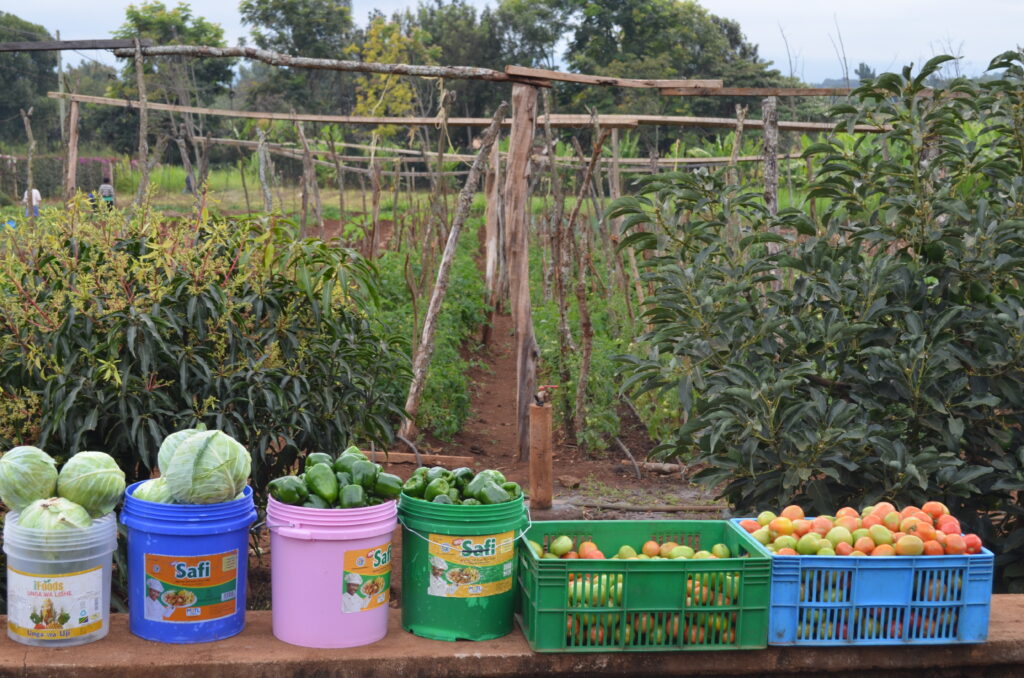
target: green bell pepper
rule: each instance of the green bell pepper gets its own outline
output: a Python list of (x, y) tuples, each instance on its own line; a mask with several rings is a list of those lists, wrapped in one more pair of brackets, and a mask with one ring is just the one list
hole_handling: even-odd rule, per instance
[(337, 479), (330, 465), (317, 463), (306, 472), (306, 484), (311, 494), (318, 495), (329, 504), (333, 504), (337, 498), (339, 488)]
[(334, 473), (339, 485), (339, 489), (347, 485), (352, 484), (352, 479), (349, 473), (339, 471)]
[(345, 453), (360, 455), (363, 459), (367, 458), (365, 454), (355, 445), (351, 445), (343, 451), (342, 454), (347, 454)]
[(452, 504), (454, 503), (451, 499), (447, 494), (440, 494), (435, 497), (432, 501), (432, 503), (447, 504)]
[(469, 497), (462, 500), (461, 504), (465, 506), (477, 506), (482, 505), (480, 501), (474, 498)]
[(476, 497), (480, 490), (486, 482), (491, 481), (495, 482), (500, 485), (504, 480), (498, 481), (495, 474), (501, 475), (496, 471), (488, 469), (480, 472), (469, 482), (463, 492), (465, 496)]
[(501, 484), (501, 488), (505, 490), (510, 496), (512, 501), (513, 500), (517, 499), (523, 495), (521, 486), (515, 482), (506, 482)]
[(353, 483), (362, 486), (364, 490), (371, 491), (374, 487), (379, 471), (379, 466), (367, 460), (359, 460), (352, 465), (351, 474)]
[(370, 496), (367, 501), (367, 506), (374, 506), (382, 504), (387, 500), (380, 497), (374, 496)]
[(305, 458), (304, 471), (309, 471), (314, 465), (325, 464), (332, 468), (335, 460), (328, 454), (320, 452), (316, 452), (307, 455)]
[(427, 477), (428, 481), (432, 481), (438, 478), (442, 478), (448, 482), (451, 483), (453, 479), (453, 473), (443, 467), (432, 467), (427, 472)]
[(336, 472), (340, 471), (350, 473), (352, 465), (356, 462), (362, 460), (369, 460), (362, 452), (349, 452), (345, 451), (335, 462), (333, 468)]
[(298, 476), (285, 476), (272, 480), (268, 485), (268, 489), (272, 497), (279, 502), (292, 505), (302, 505), (308, 497), (309, 493), (308, 489), (303, 481)]
[(447, 481), (443, 478), (436, 478), (436, 479), (428, 483), (424, 491), (423, 499), (427, 501), (433, 501), (438, 495), (447, 495), (450, 487)]
[(511, 500), (509, 493), (492, 480), (487, 480), (474, 497), (482, 503), (487, 505), (503, 503)]
[(378, 473), (373, 489), (373, 494), (386, 500), (396, 498), (401, 494), (403, 486), (401, 478), (396, 475), (388, 473)]
[(461, 496), (459, 490), (455, 487), (451, 487), (447, 493), (453, 504), (461, 504)]
[(413, 472), (412, 477), (417, 477), (421, 476), (425, 477), (428, 472), (428, 468), (423, 466), (419, 467)]
[(422, 498), (427, 485), (425, 478), (425, 475), (414, 475), (410, 479), (405, 482), (402, 487), (402, 492), (411, 497)]
[(323, 498), (316, 494), (310, 494), (307, 500), (303, 505), (305, 507), (322, 509), (331, 508), (331, 504), (324, 500)]
[(475, 475), (472, 469), (465, 467), (460, 467), (452, 471), (455, 486), (461, 491), (465, 491), (466, 487)]
[(342, 488), (339, 499), (339, 504), (340, 508), (352, 508), (367, 506), (367, 499), (365, 490), (361, 485), (353, 484)]

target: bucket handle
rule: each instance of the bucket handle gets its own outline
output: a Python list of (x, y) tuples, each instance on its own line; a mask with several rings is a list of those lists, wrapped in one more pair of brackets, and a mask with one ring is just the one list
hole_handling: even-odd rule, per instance
[[(449, 545), (431, 541), (428, 537), (407, 525), (404, 520), (402, 515), (398, 515), (398, 521), (402, 527), (425, 541), (438, 547), (443, 549), (448, 547)], [(524, 507), (527, 517), (527, 525), (519, 534), (509, 541), (502, 542), (497, 546), (503, 546), (509, 543), (513, 543), (519, 539), (523, 539), (532, 526), (532, 518), (530, 514), (529, 507)]]

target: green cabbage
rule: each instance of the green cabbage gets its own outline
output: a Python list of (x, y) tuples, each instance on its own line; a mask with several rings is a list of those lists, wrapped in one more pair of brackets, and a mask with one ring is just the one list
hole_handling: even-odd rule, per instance
[(51, 497), (55, 494), (58, 476), (54, 459), (40, 449), (30, 446), (20, 446), (12, 449), (0, 458), (0, 499), (13, 511), (19, 511), (35, 501)]
[(133, 498), (156, 503), (173, 504), (174, 500), (167, 485), (165, 476), (159, 478), (147, 480), (137, 487), (132, 495)]
[(158, 466), (162, 475), (166, 475), (169, 465), (170, 460), (182, 442), (193, 434), (200, 432), (200, 429), (186, 429), (169, 434), (162, 442), (158, 452)]
[(60, 497), (36, 500), (19, 513), (17, 524), (21, 527), (48, 530), (79, 529), (91, 526), (92, 520), (85, 508), (67, 499)]
[(112, 511), (120, 500), (125, 490), (125, 475), (111, 455), (101, 452), (83, 451), (72, 456), (62, 467), (59, 474), (57, 488), (58, 495), (77, 503), (87, 510), (92, 517), (100, 517)]
[(230, 501), (245, 488), (251, 468), (251, 456), (244, 446), (228, 435), (218, 430), (194, 431), (187, 435), (172, 434), (163, 442), (169, 446), (166, 455), (162, 444), (160, 454), (165, 461), (161, 469), (171, 495), (176, 502), (186, 504), (209, 504)]

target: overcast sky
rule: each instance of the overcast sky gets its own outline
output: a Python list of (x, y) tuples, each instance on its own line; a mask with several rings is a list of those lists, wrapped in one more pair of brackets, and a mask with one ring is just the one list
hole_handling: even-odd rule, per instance
[[(857, 3), (820, 0), (704, 0), (700, 3), (715, 14), (738, 20), (749, 40), (759, 45), (762, 57), (771, 60), (785, 74), (791, 72), (782, 33), (786, 36), (796, 75), (811, 84), (843, 73), (836, 53), (840, 35), (851, 72), (861, 60), (879, 72), (898, 69), (908, 62), (920, 63), (937, 53), (957, 52), (964, 57), (960, 66), (966, 75), (982, 73), (993, 56), (1024, 41), (1020, 28), (1024, 25), (1024, 0), (861, 0)], [(106, 38), (123, 20), (123, 4), (86, 2), (82, 0), (34, 0), (3, 8), (31, 22), (43, 25), (51, 31), (60, 30), (63, 39)], [(230, 45), (246, 33), (238, 18), (236, 0), (192, 0), (193, 12), (223, 26)], [(353, 12), (357, 23), (364, 24), (371, 9), (377, 8), (387, 13), (416, 3), (406, 0), (353, 0)], [(90, 56), (108, 64), (116, 61), (106, 52), (88, 52)], [(83, 57), (74, 53), (65, 53), (70, 63), (77, 63)], [(488, 4), (485, 0), (468, 0), (481, 8)], [(171, 6), (176, 0), (165, 0)]]

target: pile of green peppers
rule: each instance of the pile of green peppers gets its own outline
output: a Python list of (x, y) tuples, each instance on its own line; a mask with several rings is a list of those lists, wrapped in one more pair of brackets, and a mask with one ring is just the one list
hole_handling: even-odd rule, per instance
[(523, 492), (519, 484), (507, 481), (503, 474), (496, 470), (486, 470), (476, 473), (466, 467), (449, 470), (442, 467), (421, 467), (416, 470), (411, 477), (402, 487), (402, 492), (408, 496), (436, 503), (460, 505), (484, 505), (497, 504), (515, 500), (522, 496)]
[(273, 499), (286, 504), (315, 508), (354, 508), (377, 505), (397, 498), (403, 489), (402, 479), (396, 475), (382, 472), (382, 466), (370, 460), (354, 446), (348, 448), (336, 459), (325, 453), (312, 453), (306, 456), (303, 474), (285, 476), (272, 480), (267, 487)]

